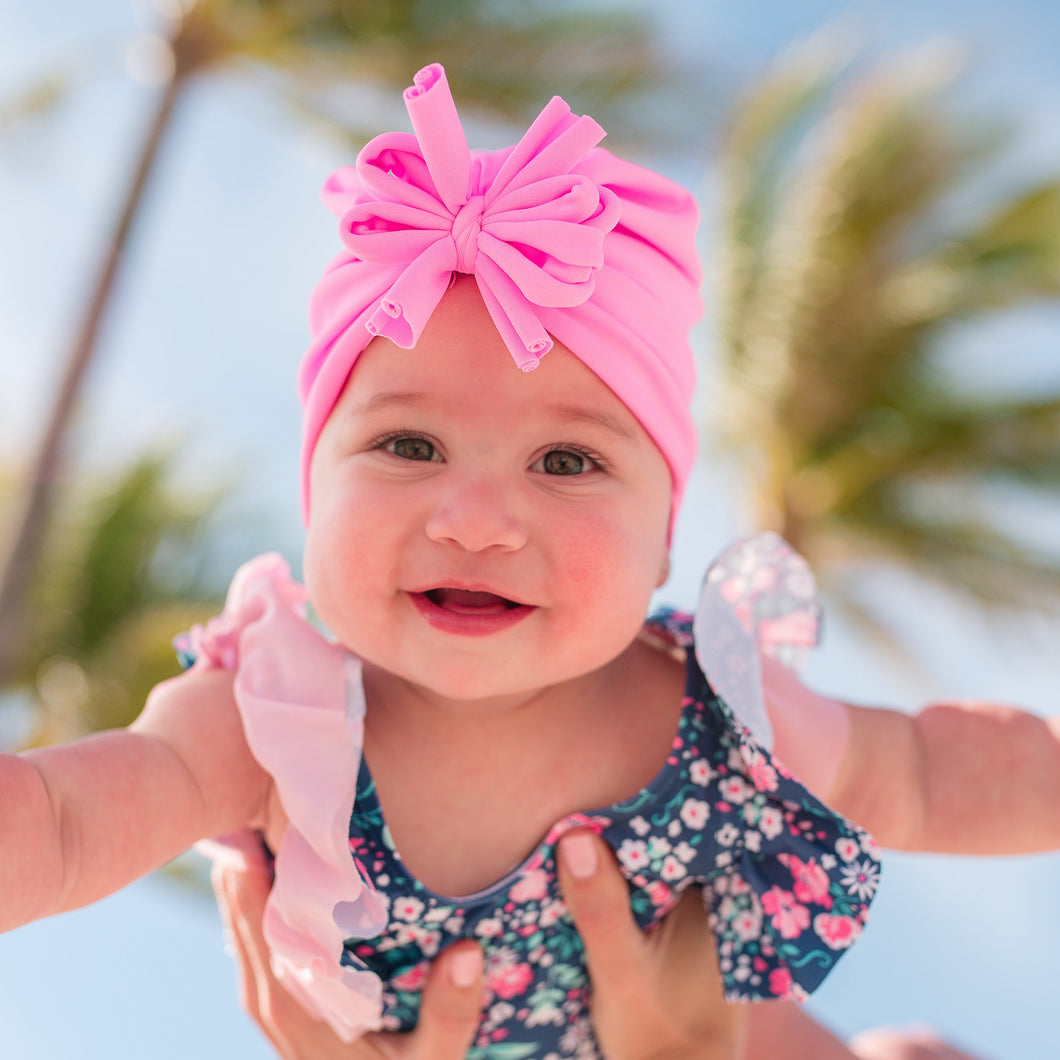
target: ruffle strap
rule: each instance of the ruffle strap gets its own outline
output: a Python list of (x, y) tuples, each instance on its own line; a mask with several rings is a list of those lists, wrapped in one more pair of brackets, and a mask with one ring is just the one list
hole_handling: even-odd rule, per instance
[(271, 775), (289, 823), (276, 857), (276, 879), (265, 910), (264, 933), (271, 950), (274, 973), (310, 1014), (326, 1021), (346, 1042), (379, 1025), (381, 984), (373, 973), (340, 965), (345, 937), (377, 935), (386, 924), (386, 911), (378, 895), (360, 875), (349, 851), (348, 831), (363, 743), (364, 701), (358, 662), (311, 627), (305, 619), (305, 590), (290, 579), (288, 565), (277, 554), (267, 554), (245, 564), (233, 580), (223, 613), (203, 626), (196, 627), (176, 646), (182, 655), (194, 657), (196, 666), (220, 667), (235, 672), (234, 690), (249, 748), (260, 765)]
[(721, 713), (732, 729), (721, 789), (727, 810), (736, 807), (740, 827), (732, 827), (730, 868), (708, 880), (705, 893), (719, 947), (720, 965), (729, 999), (768, 997), (804, 997), (822, 982), (838, 958), (859, 937), (880, 880), (879, 846), (870, 834), (833, 811), (805, 788), (768, 750), (771, 732), (762, 690), (758, 651), (770, 654), (793, 668), (801, 667), (808, 649), (817, 643), (820, 619), (814, 580), (807, 562), (776, 534), (768, 533), (733, 544), (709, 570), (692, 627), (697, 661), (718, 697)]

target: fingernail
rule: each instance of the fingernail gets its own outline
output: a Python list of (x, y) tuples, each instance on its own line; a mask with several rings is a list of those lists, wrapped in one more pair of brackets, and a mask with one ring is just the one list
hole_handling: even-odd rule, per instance
[(559, 842), (560, 852), (565, 866), (576, 879), (586, 879), (593, 875), (597, 869), (598, 857), (593, 838), (588, 834), (583, 832), (564, 836)]
[(450, 975), (454, 984), (459, 987), (464, 988), (472, 986), (478, 979), (482, 971), (483, 961), (482, 952), (477, 946), (473, 948), (469, 947), (451, 955), (449, 965)]

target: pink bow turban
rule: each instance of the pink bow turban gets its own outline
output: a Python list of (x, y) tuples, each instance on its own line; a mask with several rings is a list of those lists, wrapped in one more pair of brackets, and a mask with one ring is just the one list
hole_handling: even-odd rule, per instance
[(457, 271), (474, 275), (486, 306), (518, 368), (532, 371), (557, 339), (579, 357), (637, 417), (666, 459), (673, 478), (673, 520), (697, 449), (690, 407), (696, 371), (688, 333), (700, 312), (700, 269), (694, 241), (698, 212), (691, 194), (665, 178), (596, 146), (605, 134), (592, 118), (575, 116), (561, 99), (554, 96), (517, 145), (490, 152), (469, 150), (442, 66), (434, 64), (420, 71), (404, 96), (415, 134), (388, 132), (368, 142), (355, 163), (334, 172), (323, 188), (324, 203), (338, 216), (344, 249), (330, 264), (310, 299), (312, 343), (301, 365), (300, 388), (304, 410), (303, 511), (309, 514), (308, 464), (319, 434), (362, 350), (376, 334), (411, 349)]

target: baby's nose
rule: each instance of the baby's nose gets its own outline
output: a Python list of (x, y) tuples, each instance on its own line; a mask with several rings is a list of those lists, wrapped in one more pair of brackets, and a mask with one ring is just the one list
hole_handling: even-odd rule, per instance
[(439, 542), (450, 541), (471, 552), (479, 552), (494, 548), (504, 551), (516, 551), (525, 545), (527, 538), (525, 523), (517, 513), (515, 500), (510, 489), (483, 476), (458, 482), (444, 492), (427, 520), (426, 531), (429, 538)]

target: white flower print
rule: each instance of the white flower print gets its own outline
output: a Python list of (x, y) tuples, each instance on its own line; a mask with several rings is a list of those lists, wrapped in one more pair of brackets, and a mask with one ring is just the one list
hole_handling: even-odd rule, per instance
[(425, 909), (422, 901), (410, 896), (406, 896), (395, 899), (390, 910), (392, 916), (397, 919), (407, 921), (415, 921)]
[(638, 836), (642, 837), (648, 834), (651, 830), (651, 825), (642, 817), (638, 815), (630, 820), (629, 824), (631, 828)]
[(701, 758), (692, 762), (689, 767), (689, 776), (692, 782), (698, 785), (703, 786), (708, 785), (713, 775), (713, 771), (706, 759)]
[(745, 802), (748, 797), (753, 794), (753, 789), (739, 776), (731, 776), (722, 781), (719, 786), (720, 793), (727, 802), (738, 804)]
[(663, 857), (671, 852), (672, 846), (670, 842), (667, 838), (660, 836), (653, 836), (648, 841), (648, 850), (649, 856), (653, 861)]
[(760, 912), (753, 909), (747, 909), (742, 911), (730, 921), (731, 928), (742, 941), (747, 942), (756, 939), (761, 935), (762, 919)]
[(767, 806), (762, 809), (757, 826), (760, 832), (768, 839), (775, 839), (782, 833), (784, 825), (783, 815), (779, 807)]
[(565, 1021), (564, 1013), (557, 1007), (551, 1004), (541, 1004), (533, 1007), (525, 1020), (525, 1026), (531, 1027), (551, 1025), (562, 1026)]
[(647, 844), (642, 840), (624, 839), (616, 855), (622, 864), (629, 869), (634, 871), (646, 867), (649, 862), (647, 851)]
[(538, 919), (538, 923), (540, 927), (545, 928), (551, 927), (559, 921), (564, 915), (566, 911), (566, 904), (561, 900), (549, 900), (542, 903)]
[(872, 899), (879, 885), (879, 867), (869, 859), (862, 862), (855, 862), (846, 866), (841, 870), (840, 879), (841, 885), (846, 889), (848, 894), (854, 895), (863, 900)]
[(760, 851), (762, 837), (761, 833), (752, 829), (744, 832), (744, 843), (747, 850), (756, 853)]
[(668, 855), (663, 862), (660, 871), (660, 875), (663, 880), (670, 881), (676, 880), (684, 877), (687, 873), (686, 867), (678, 858), (673, 855)]
[(716, 839), (718, 843), (725, 847), (729, 847), (736, 841), (740, 834), (739, 830), (730, 822), (726, 822), (716, 833)]
[(452, 908), (447, 906), (437, 906), (427, 910), (422, 919), (424, 923), (440, 923), (446, 921), (450, 916), (452, 912)]
[(879, 845), (875, 838), (870, 833), (863, 833), (860, 838), (861, 849), (872, 859), (876, 861), (880, 860), (881, 853)]
[(670, 821), (669, 825), (667, 827), (667, 833), (671, 838), (675, 838), (679, 836), (682, 830), (682, 825), (680, 820), (675, 819)]
[(674, 848), (673, 853), (684, 863), (690, 863), (696, 857), (696, 851), (694, 847), (686, 841), (683, 841)]
[(505, 1001), (501, 1001), (493, 1005), (489, 1010), (489, 1016), (495, 1023), (499, 1024), (509, 1019), (515, 1014), (516, 1010), (513, 1005)]
[(722, 851), (716, 856), (715, 861), (716, 866), (720, 868), (724, 868), (732, 863), (732, 856), (730, 852), (726, 851)]
[(561, 1047), (568, 1052), (575, 1052), (590, 1042), (590, 1027), (588, 1019), (581, 1019), (571, 1025), (561, 1039)]
[(504, 929), (501, 921), (497, 918), (484, 918), (475, 926), (474, 933), (477, 937), (484, 938), (492, 938), (497, 937), (502, 934)]
[(693, 799), (687, 799), (682, 806), (680, 812), (680, 817), (687, 827), (698, 830), (702, 829), (709, 818), (710, 814), (709, 806), (705, 801)]
[(861, 853), (859, 844), (856, 839), (848, 837), (841, 837), (836, 842), (835, 846), (836, 852), (843, 861), (849, 863), (853, 861)]
[(830, 871), (835, 868), (837, 864), (837, 860), (835, 856), (829, 853), (823, 853), (819, 859), (822, 868), (826, 871)]

